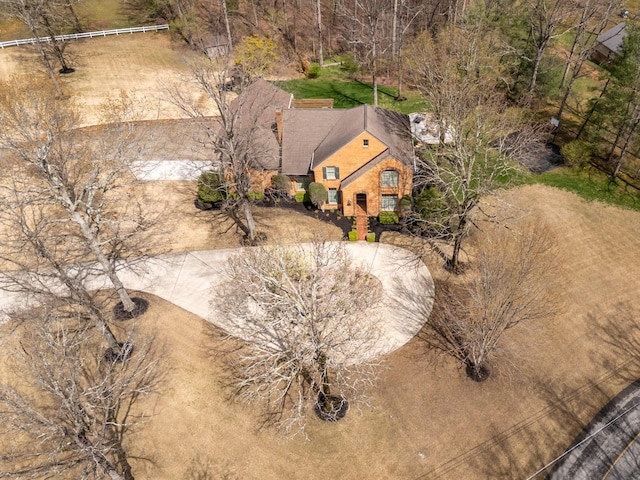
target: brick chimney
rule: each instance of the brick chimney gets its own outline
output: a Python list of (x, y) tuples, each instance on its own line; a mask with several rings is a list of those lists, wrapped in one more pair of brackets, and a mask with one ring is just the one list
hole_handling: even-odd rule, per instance
[(277, 132), (277, 136), (278, 142), (281, 146), (282, 142), (283, 128), (283, 110), (281, 106), (277, 106), (275, 110), (275, 119)]

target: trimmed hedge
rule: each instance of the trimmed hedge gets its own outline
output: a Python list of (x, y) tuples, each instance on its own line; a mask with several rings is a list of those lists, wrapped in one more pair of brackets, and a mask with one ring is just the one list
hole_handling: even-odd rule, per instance
[(352, 230), (348, 232), (348, 239), (353, 242), (358, 240), (358, 235), (356, 230)]
[(248, 200), (253, 201), (259, 201), (263, 200), (265, 196), (264, 192), (249, 191), (247, 195)]
[(376, 236), (375, 232), (368, 232), (366, 236), (366, 241), (369, 242), (375, 242), (375, 238)]
[(328, 194), (327, 190), (323, 184), (317, 182), (313, 182), (309, 184), (308, 191), (309, 197), (311, 202), (315, 205), (320, 208), (326, 203), (328, 198)]
[(218, 172), (208, 171), (201, 174), (198, 180), (198, 185), (197, 198), (199, 202), (215, 205), (220, 203), (225, 200), (224, 187), (224, 183), (221, 176)]
[(399, 217), (397, 213), (395, 212), (380, 212), (379, 217), (379, 222), (384, 225), (397, 224), (399, 221)]

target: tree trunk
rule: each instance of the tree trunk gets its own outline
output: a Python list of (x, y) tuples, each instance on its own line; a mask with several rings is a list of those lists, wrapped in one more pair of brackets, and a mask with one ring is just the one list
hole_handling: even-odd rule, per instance
[(627, 135), (626, 134), (625, 142), (622, 148), (614, 169), (611, 175), (611, 181), (615, 181), (621, 169), (625, 155), (632, 138), (634, 135), (640, 123), (640, 116), (638, 116), (638, 112), (639, 106), (635, 104), (632, 117), (633, 119), (633, 123)]
[(529, 84), (528, 89), (528, 93), (530, 97), (535, 91), (537, 81), (537, 77), (540, 63), (541, 63), (544, 50), (544, 46), (539, 46), (534, 59), (532, 63), (532, 73)]
[(461, 246), (467, 221), (467, 219), (463, 217), (460, 221), (457, 228), (455, 235), (453, 249), (451, 257), (448, 263), (448, 267), (453, 273), (458, 273), (459, 267), (459, 257), (461, 249)]
[(73, 221), (79, 226), (84, 236), (91, 251), (94, 255), (101, 266), (105, 274), (109, 279), (123, 305), (124, 310), (129, 313), (133, 312), (135, 308), (135, 304), (131, 299), (127, 291), (120, 280), (114, 267), (104, 253), (95, 236), (85, 219), (78, 211), (71, 212)]
[(244, 217), (245, 217), (247, 229), (247, 235), (249, 239), (253, 243), (256, 239), (256, 227), (251, 206), (249, 201), (244, 199), (242, 208)]
[(36, 29), (32, 27), (32, 33), (36, 41), (42, 60), (49, 75), (52, 81), (57, 94), (61, 97), (63, 96), (63, 93), (58, 82), (56, 78), (55, 73), (47, 55), (39, 35)]
[(587, 116), (581, 126), (577, 134), (576, 135), (575, 139), (578, 140), (585, 128), (592, 115), (596, 108), (600, 98), (602, 98), (606, 91), (612, 78), (609, 77), (598, 98), (594, 103)]
[(373, 105), (378, 107), (378, 91), (377, 68), (377, 51), (375, 38), (372, 43), (372, 77), (373, 99)]
[(63, 49), (56, 38), (56, 32), (51, 24), (47, 15), (43, 15), (42, 18), (46, 30), (51, 40), (51, 44), (55, 55), (60, 63), (61, 68), (59, 73), (68, 73), (73, 71), (67, 64), (64, 56)]
[(395, 58), (397, 51), (397, 32), (398, 4), (398, 0), (393, 0), (393, 7), (392, 30), (392, 58)]
[(77, 14), (75, 11), (71, 2), (66, 3), (66, 7), (73, 19), (75, 33), (80, 33), (83, 31), (81, 23)]
[(317, 52), (318, 62), (320, 66), (323, 66), (323, 60), (322, 29), (321, 8), (321, 4), (320, 0), (315, 0), (316, 20), (316, 24), (318, 48)]
[(226, 4), (226, 0), (220, 0), (221, 4), (221, 8), (223, 13), (223, 17), (227, 36), (228, 48), (229, 53), (233, 49), (232, 39), (229, 20), (228, 13), (227, 5)]
[(93, 445), (89, 441), (86, 437), (86, 433), (84, 430), (76, 432), (75, 439), (81, 450), (91, 454), (90, 458), (102, 472), (108, 476), (112, 480), (135, 480), (132, 478), (130, 479), (126, 478), (118, 473), (115, 467), (103, 453)]

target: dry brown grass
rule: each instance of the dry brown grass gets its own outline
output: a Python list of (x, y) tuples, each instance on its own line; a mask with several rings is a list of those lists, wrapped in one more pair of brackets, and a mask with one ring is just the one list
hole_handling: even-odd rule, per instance
[[(85, 123), (90, 124), (97, 122), (96, 107), (123, 91), (133, 98), (141, 119), (185, 118), (184, 114), (167, 101), (164, 85), (173, 81), (179, 81), (189, 74), (188, 62), (197, 55), (179, 43), (172, 41), (169, 34), (162, 32), (115, 36), (81, 40), (70, 42), (67, 49), (72, 65), (77, 71), (69, 75), (59, 76), (64, 94), (85, 105)], [(16, 75), (24, 82), (35, 76), (47, 78), (35, 48), (31, 46), (5, 48), (0, 51), (0, 80)], [(200, 102), (206, 101), (197, 90), (193, 88), (193, 98)], [(209, 113), (215, 113), (213, 107)]]
[[(134, 452), (147, 454), (151, 461), (137, 460), (134, 465), (137, 478), (162, 479), (190, 478), (190, 469), (209, 463), (211, 478), (221, 478), (225, 471), (233, 478), (280, 479), (284, 478), (405, 479), (422, 478), (524, 478), (562, 452), (589, 419), (613, 395), (640, 372), (627, 342), (612, 346), (613, 327), (640, 314), (637, 298), (640, 274), (640, 214), (587, 202), (569, 193), (536, 185), (508, 191), (502, 198), (509, 203), (508, 216), (526, 217), (542, 214), (561, 241), (557, 267), (568, 301), (567, 311), (550, 323), (517, 327), (505, 336), (502, 351), (494, 360), (494, 376), (480, 385), (469, 380), (453, 360), (426, 351), (418, 338), (390, 355), (374, 398), (376, 409), (351, 410), (345, 420), (333, 425), (311, 419), (308, 429), (309, 441), (280, 439), (271, 430), (258, 430), (256, 410), (229, 401), (220, 383), (223, 374), (207, 354), (211, 345), (206, 322), (158, 298), (150, 296), (151, 308), (139, 321), (143, 331), (155, 330), (164, 346), (169, 372), (161, 397), (145, 406), (155, 416), (129, 442)], [(174, 235), (164, 246), (170, 251), (237, 246), (238, 235), (232, 232), (220, 235), (219, 225), (212, 224), (210, 212), (193, 213), (192, 195), (184, 183), (160, 182), (145, 186), (146, 193), (166, 200), (171, 210), (164, 218)], [(267, 209), (257, 213), (271, 239), (290, 238), (290, 228), (310, 233), (327, 227), (312, 219)], [(425, 259), (436, 279), (446, 275), (437, 256), (426, 255)]]

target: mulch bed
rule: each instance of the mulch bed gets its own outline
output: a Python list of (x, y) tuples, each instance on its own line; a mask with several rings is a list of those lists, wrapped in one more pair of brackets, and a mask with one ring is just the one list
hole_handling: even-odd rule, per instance
[(113, 308), (113, 315), (115, 320), (129, 320), (139, 316), (143, 314), (147, 311), (149, 306), (149, 302), (145, 299), (137, 297), (130, 298), (136, 306), (132, 312), (128, 312), (125, 310), (122, 302), (118, 302)]
[[(322, 211), (309, 202), (297, 202), (291, 199), (276, 199), (266, 198), (258, 204), (264, 207), (272, 207), (287, 208), (319, 220), (331, 223), (335, 225), (342, 230), (344, 238), (348, 238), (348, 234), (354, 227), (354, 221), (353, 217), (344, 216), (337, 210), (332, 211), (328, 210)], [(379, 241), (381, 233), (387, 231), (402, 231), (404, 227), (401, 225), (384, 225), (379, 223), (377, 217), (369, 217), (369, 231), (375, 232), (375, 242)]]

